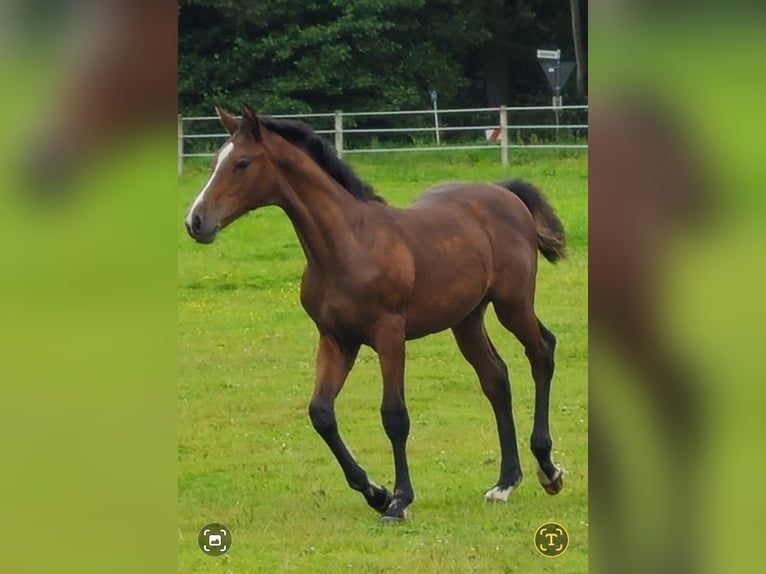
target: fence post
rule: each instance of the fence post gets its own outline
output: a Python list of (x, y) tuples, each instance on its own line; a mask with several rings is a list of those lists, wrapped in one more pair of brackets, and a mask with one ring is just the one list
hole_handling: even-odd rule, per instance
[(184, 151), (183, 140), (183, 119), (181, 114), (178, 114), (177, 118), (178, 140), (177, 144), (178, 148), (178, 174), (179, 176), (183, 174), (183, 155)]
[(335, 143), (336, 153), (338, 158), (342, 159), (343, 155), (343, 122), (342, 111), (336, 109), (335, 114)]
[(501, 163), (503, 167), (507, 167), (509, 162), (508, 161), (508, 131), (507, 110), (506, 106), (501, 106), (499, 112), (501, 144)]

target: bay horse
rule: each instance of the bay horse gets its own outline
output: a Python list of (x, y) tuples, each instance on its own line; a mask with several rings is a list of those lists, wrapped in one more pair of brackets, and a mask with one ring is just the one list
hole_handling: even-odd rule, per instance
[[(535, 383), (535, 411), (530, 447), (537, 460), (539, 482), (550, 495), (561, 491), (564, 475), (551, 458), (552, 445), (548, 418), (550, 385), (554, 370), (555, 337), (537, 318), (533, 308), (538, 250), (552, 263), (565, 256), (564, 227), (540, 192), (528, 183), (445, 183), (429, 189), (405, 210), (388, 205), (350, 169), (306, 123), (257, 116), (247, 105), (240, 120), (218, 107), (217, 115), (230, 137), (217, 154), (212, 174), (188, 211), (184, 221), (189, 235), (199, 243), (213, 243), (219, 231), (246, 213), (266, 205), (278, 205), (291, 220), (307, 261), (301, 284), (301, 303), (319, 331), (315, 387), (308, 410), (312, 424), (337, 459), (351, 488), (362, 493), (367, 503), (387, 520), (403, 519), (414, 498), (405, 451), (410, 425), (405, 399), (404, 370), (406, 341), (451, 328), (461, 353), (474, 369), (495, 414), (501, 450), (500, 479), (484, 494), (487, 500), (505, 501), (522, 478), (511, 406), (511, 393), (507, 368), (490, 339), (484, 325), (484, 312), (491, 301), (499, 320), (524, 346)], [(383, 381), (382, 423), (393, 449), (395, 476), (393, 492), (372, 482), (348, 450), (339, 433), (333, 406), (363, 343), (377, 352)]]

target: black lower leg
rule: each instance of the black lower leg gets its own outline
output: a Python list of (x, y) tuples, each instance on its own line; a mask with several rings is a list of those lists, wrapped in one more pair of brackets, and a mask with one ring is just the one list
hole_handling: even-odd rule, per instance
[(391, 494), (384, 488), (370, 482), (364, 469), (357, 463), (340, 437), (332, 403), (324, 401), (312, 401), (309, 407), (309, 414), (314, 427), (333, 453), (344, 473), (346, 480), (351, 488), (363, 494), (368, 504), (378, 512), (384, 512), (391, 502)]
[(497, 484), (499, 488), (504, 489), (518, 485), (522, 478), (522, 472), (520, 466), (515, 428), (512, 417), (504, 415), (497, 420), (498, 434), (500, 439), (501, 461), (500, 475)]
[(501, 452), (501, 462), (500, 475), (496, 486), (502, 490), (516, 485), (521, 481), (522, 475), (520, 465), (515, 426), (512, 415), (512, 404), (510, 384), (505, 365), (490, 381), (483, 382), (482, 387), (491, 404), (496, 420)]
[(554, 352), (556, 344), (556, 338), (542, 323), (538, 322), (543, 341), (542, 346), (527, 349), (527, 356), (531, 362), (532, 373), (536, 388), (535, 399), (534, 426), (530, 440), (530, 448), (538, 462), (539, 467), (542, 472), (541, 481), (553, 481), (559, 474), (559, 470), (551, 459), (552, 445), (549, 428), (549, 414), (550, 388), (554, 370)]
[(542, 433), (538, 435), (533, 431), (530, 441), (530, 448), (538, 462), (540, 469), (548, 480), (553, 479), (558, 469), (553, 462), (551, 457), (552, 445), (552, 441), (550, 437), (547, 433)]
[(547, 329), (544, 324), (538, 320), (538, 325), (543, 338), (545, 340), (549, 347), (551, 355), (551, 363), (553, 363), (553, 356), (555, 351), (556, 343), (556, 337), (551, 331)]
[(404, 518), (406, 508), (414, 501), (414, 494), (410, 479), (406, 451), (406, 442), (408, 437), (410, 425), (408, 413), (404, 404), (400, 403), (393, 405), (384, 405), (381, 410), (382, 421), (386, 433), (392, 445), (395, 468), (395, 484), (393, 498), (384, 515), (393, 518)]

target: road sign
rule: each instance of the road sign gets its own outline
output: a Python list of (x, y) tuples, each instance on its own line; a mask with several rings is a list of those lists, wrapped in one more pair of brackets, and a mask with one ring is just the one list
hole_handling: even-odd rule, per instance
[(558, 93), (566, 83), (575, 65), (573, 62), (547, 61), (541, 61), (540, 63), (552, 89)]
[(560, 49), (554, 50), (549, 50), (537, 49), (537, 59), (560, 60), (561, 51)]

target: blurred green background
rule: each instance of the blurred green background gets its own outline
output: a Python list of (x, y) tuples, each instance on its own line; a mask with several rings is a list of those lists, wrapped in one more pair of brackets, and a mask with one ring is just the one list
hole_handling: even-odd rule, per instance
[[(594, 558), (591, 565), (603, 572), (652, 571), (738, 572), (760, 570), (762, 561), (757, 551), (763, 502), (751, 480), (763, 468), (757, 454), (761, 449), (764, 368), (758, 347), (763, 316), (763, 250), (766, 245), (763, 190), (766, 83), (763, 62), (766, 44), (762, 7), (743, 2), (716, 6), (677, 2), (665, 5), (624, 2), (592, 12), (590, 40), (591, 135), (601, 128), (593, 119), (604, 107), (630, 108), (636, 101), (648, 101), (660, 108), (679, 126), (695, 155), (694, 171), (710, 189), (711, 211), (693, 226), (672, 223), (664, 229), (647, 229), (648, 236), (662, 237), (662, 248), (651, 269), (656, 279), (652, 313), (659, 318), (660, 334), (677, 361), (695, 374), (692, 400), (703, 405), (701, 423), (695, 434), (696, 449), (685, 457), (672, 450), (673, 440), (660, 427), (640, 387), (650, 384), (623, 360), (621, 351), (608, 342), (591, 339), (591, 406), (609, 414), (605, 429), (615, 458), (608, 509), (592, 513)], [(609, 157), (591, 153), (591, 176), (595, 178)], [(622, 538), (617, 558), (609, 545), (615, 538)]]
[[(41, 169), (42, 158), (29, 149), (36, 134), (43, 131), (61, 97), (68, 64), (62, 59), (54, 20), (13, 20), (17, 4), (4, 3), (0, 60), (0, 318), (0, 432), (3, 437), (0, 535), (6, 544), (0, 558), (1, 572), (169, 572), (175, 570), (176, 296), (176, 190), (174, 117), (165, 126), (153, 124), (114, 143), (103, 155), (70, 178), (50, 182), (54, 195), (35, 196), (27, 175)], [(69, 7), (60, 13), (52, 6), (41, 6), (46, 14), (71, 15)]]

